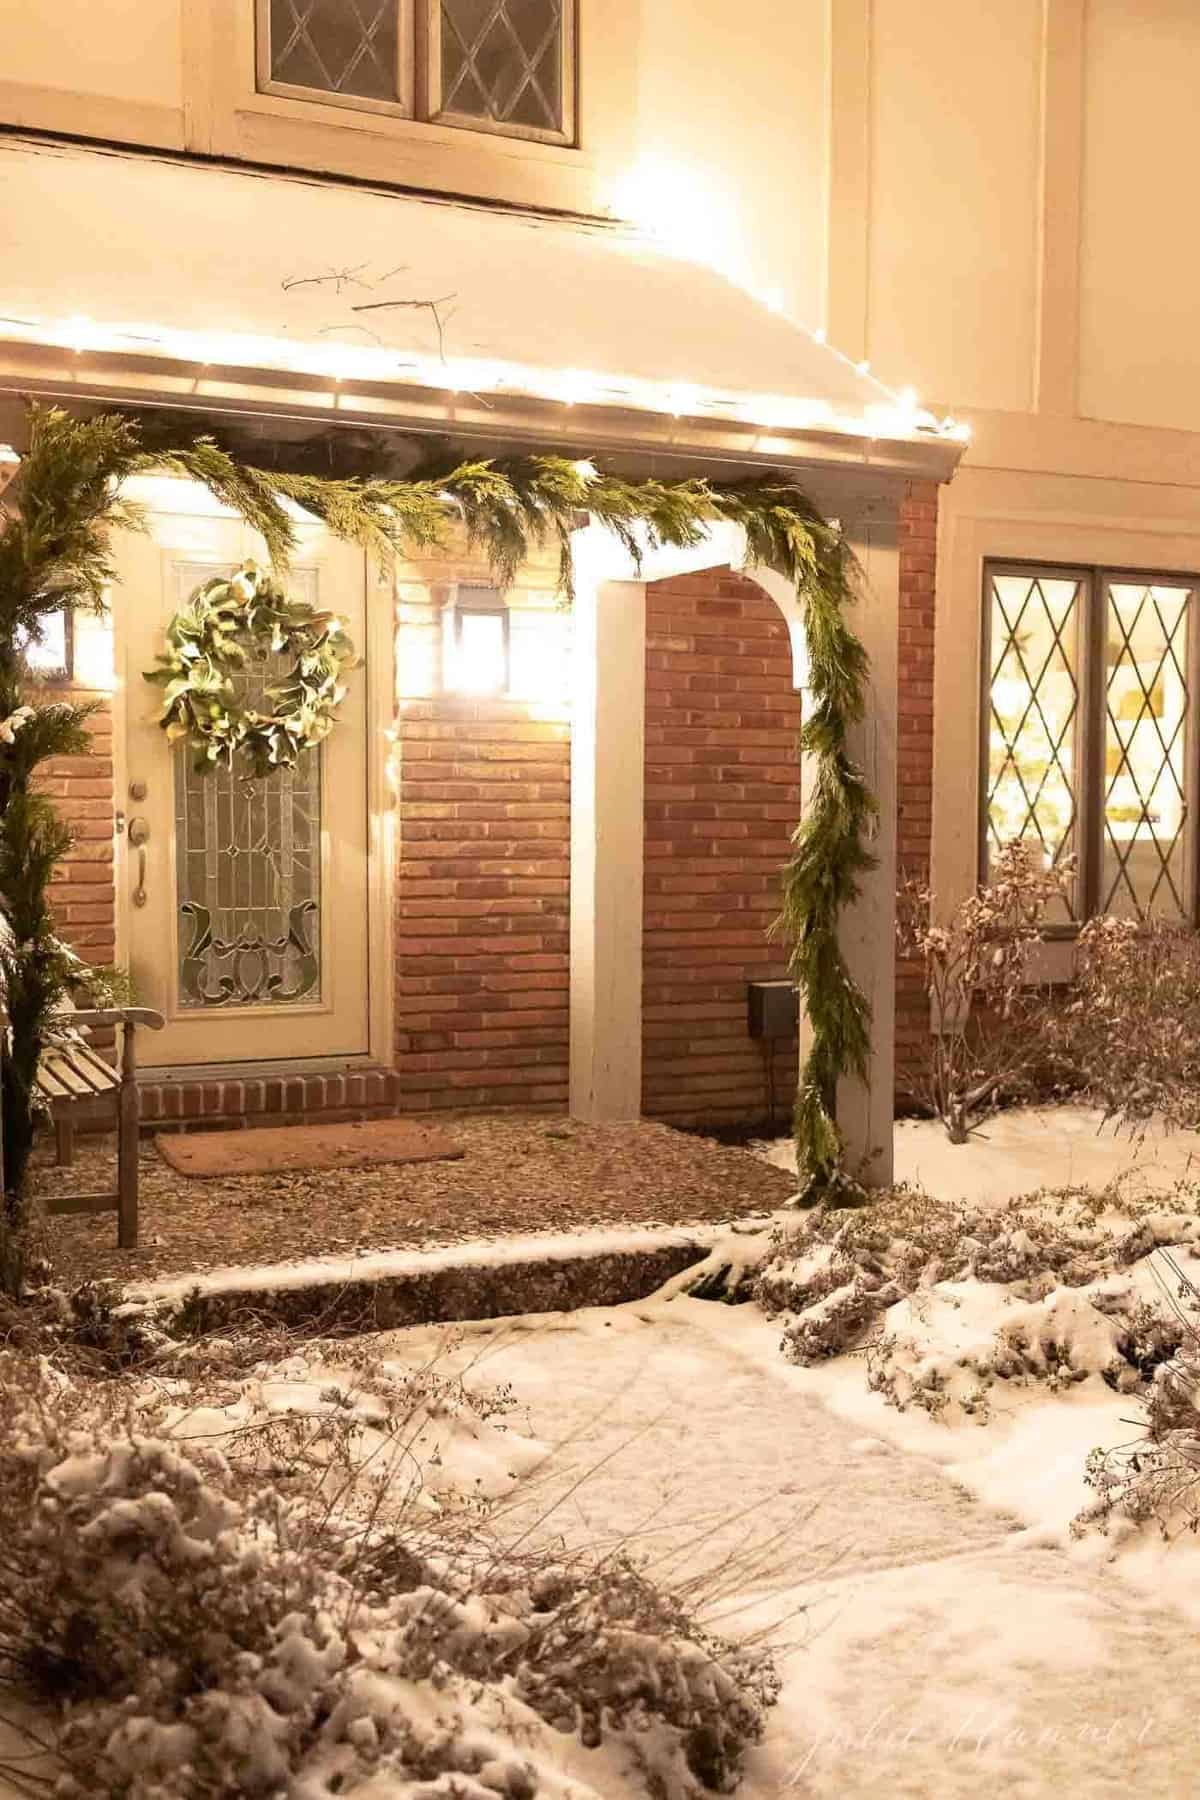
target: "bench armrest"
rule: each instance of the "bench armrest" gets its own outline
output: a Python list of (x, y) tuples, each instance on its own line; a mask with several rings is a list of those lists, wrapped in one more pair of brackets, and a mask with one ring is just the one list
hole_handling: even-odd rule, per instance
[(163, 1016), (155, 1010), (141, 1007), (78, 1009), (63, 1015), (63, 1022), (71, 1026), (104, 1027), (122, 1024), (147, 1027), (151, 1029), (163, 1029), (165, 1022)]

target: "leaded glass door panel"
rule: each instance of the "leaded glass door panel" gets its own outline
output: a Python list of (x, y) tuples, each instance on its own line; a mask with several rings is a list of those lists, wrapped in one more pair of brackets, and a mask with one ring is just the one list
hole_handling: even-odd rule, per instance
[[(322, 996), (324, 895), (321, 862), (322, 782), (325, 746), (318, 746), (292, 769), (258, 780), (245, 765), (200, 772), (188, 753), (173, 752), (175, 877), (179, 957), (176, 1002), (183, 1008), (301, 1007), (319, 1002)], [(249, 666), (233, 683), (243, 704), (266, 706), (265, 690), (285, 677), (290, 659), (273, 655)], [(207, 565), (176, 563), (174, 569), (179, 608), (215, 572)], [(292, 587), (309, 603), (318, 603), (317, 571), (299, 568), (293, 572)]]
[[(217, 515), (183, 483), (152, 482), (151, 532), (146, 542), (122, 545), (122, 582), (116, 609), (125, 647), (129, 792), (118, 802), (136, 828), (124, 851), (123, 885), (132, 967), (139, 997), (163, 1011), (169, 1023), (154, 1049), (166, 1065), (222, 1064), (365, 1054), (368, 1049), (367, 824), (364, 671), (356, 670), (333, 734), (292, 770), (257, 781), (246, 768), (197, 774), (187, 749), (169, 746), (154, 721), (155, 692), (140, 678), (160, 646), (166, 623), (200, 584), (256, 551), (242, 524)], [(309, 532), (290, 579), (297, 592), (344, 615), (360, 654), (365, 644), (364, 557), (315, 528)], [(264, 690), (279, 672), (270, 661), (249, 667), (241, 680), (248, 693)]]

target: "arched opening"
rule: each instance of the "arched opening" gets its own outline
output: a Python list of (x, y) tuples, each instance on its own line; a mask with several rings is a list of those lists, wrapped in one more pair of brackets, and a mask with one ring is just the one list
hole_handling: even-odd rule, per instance
[(759, 581), (724, 566), (662, 580), (646, 587), (646, 663), (642, 1061), (643, 1114), (679, 1125), (788, 1128), (799, 1057), (796, 1033), (753, 1037), (748, 1020), (748, 983), (787, 980), (788, 948), (768, 935), (780, 907), (780, 876), (802, 804), (796, 746), (801, 723), (798, 608), (792, 593), (790, 618)]

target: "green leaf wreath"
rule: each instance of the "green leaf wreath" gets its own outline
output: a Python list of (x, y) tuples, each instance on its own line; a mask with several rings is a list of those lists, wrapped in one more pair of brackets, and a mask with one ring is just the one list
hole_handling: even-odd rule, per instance
[[(290, 596), (281, 582), (251, 561), (231, 575), (214, 577), (200, 586), (167, 628), (168, 650), (144, 679), (165, 688), (159, 722), (171, 742), (187, 740), (199, 772), (245, 759), (258, 778), (295, 765), (302, 753), (329, 736), (346, 689), (343, 677), (355, 661), (355, 651), (338, 616)], [(269, 712), (245, 703), (237, 682), (253, 663), (281, 653), (294, 660), (284, 680), (265, 689), (265, 698), (275, 703)]]

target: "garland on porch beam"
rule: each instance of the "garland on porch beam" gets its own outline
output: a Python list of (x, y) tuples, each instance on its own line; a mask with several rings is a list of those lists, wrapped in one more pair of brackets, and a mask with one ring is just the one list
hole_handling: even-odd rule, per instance
[(557, 546), (563, 590), (571, 592), (571, 535), (586, 512), (617, 536), (637, 565), (641, 541), (685, 547), (700, 542), (710, 521), (728, 521), (745, 528), (750, 563), (767, 566), (794, 583), (804, 618), (810, 664), (811, 711), (801, 737), (816, 779), (785, 875), (781, 930), (812, 1032), (794, 1119), (806, 1200), (836, 1198), (845, 1188), (833, 1100), (840, 1075), (865, 1072), (869, 1038), (869, 1007), (844, 964), (838, 942), (838, 921), (870, 859), (864, 842), (875, 805), (847, 750), (848, 731), (864, 714), (867, 661), (846, 616), (853, 597), (854, 563), (843, 537), (787, 478), (635, 480), (554, 454), (458, 461), (443, 445), (421, 445), (425, 460), (404, 477), (264, 467), (242, 442), (197, 432), (186, 418), (108, 413), (82, 419), (32, 404), (15, 498), (0, 530), (0, 720), (13, 725), (0, 739), (0, 897), (8, 916), (10, 940), (0, 953), (11, 1026), (0, 1097), (7, 1235), (24, 1227), (24, 1176), (33, 1132), (33, 1075), (58, 1002), (80, 976), (53, 933), (47, 896), (51, 870), (70, 846), (70, 833), (32, 783), (37, 767), (49, 757), (84, 751), (89, 706), (34, 704), (33, 715), (12, 723), (32, 695), (22, 642), (38, 635), (41, 615), (63, 606), (102, 609), (113, 575), (111, 533), (143, 522), (122, 485), (143, 472), (178, 474), (199, 481), (261, 535), (276, 575), (284, 577), (298, 539), (289, 501), (380, 559), (443, 547), (451, 530), (461, 528), (504, 584), (535, 547)]

